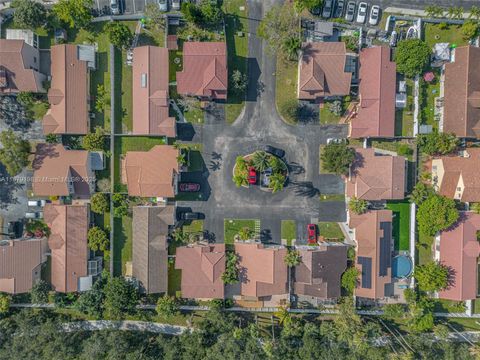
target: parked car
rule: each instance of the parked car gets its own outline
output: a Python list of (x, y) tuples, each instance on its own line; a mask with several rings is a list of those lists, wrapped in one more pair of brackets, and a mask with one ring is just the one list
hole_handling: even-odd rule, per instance
[(389, 44), (391, 47), (395, 47), (397, 44), (398, 38), (398, 34), (395, 30), (393, 31), (392, 31)]
[(18, 221), (13, 221), (15, 222), (9, 222), (8, 225), (8, 234), (9, 234), (11, 238), (20, 238), (22, 235), (23, 230), (23, 226), (22, 222)]
[(343, 17), (343, 13), (345, 8), (345, 1), (343, 0), (338, 0), (337, 2), (337, 6), (334, 12), (334, 18), (341, 18)]
[(327, 144), (340, 144), (345, 142), (347, 140), (340, 138), (328, 138), (327, 140)]
[(39, 212), (28, 212), (25, 214), (25, 218), (30, 219), (39, 219), (43, 218), (43, 212), (41, 211), (37, 211)]
[(317, 242), (317, 226), (314, 224), (308, 224), (307, 228), (308, 238), (308, 243), (311, 244), (316, 244)]
[(256, 168), (250, 167), (249, 169), (248, 178), (248, 182), (253, 185), (257, 183), (257, 173), (255, 169)]
[(180, 218), (183, 220), (195, 220), (204, 219), (204, 215), (202, 213), (194, 212), (185, 212), (180, 214)]
[(281, 149), (279, 149), (269, 145), (265, 145), (263, 149), (264, 151), (273, 155), (277, 157), (282, 158), (285, 156), (285, 151)]
[(270, 178), (273, 173), (272, 168), (268, 168), (263, 172), (262, 185), (262, 186), (267, 187), (269, 186), (270, 182)]
[(359, 5), (356, 20), (357, 23), (361, 24), (365, 23), (367, 14), (368, 6), (366, 2), (361, 2)]
[(164, 12), (168, 11), (168, 0), (157, 0), (158, 6), (160, 11)]
[(374, 26), (378, 24), (380, 17), (380, 7), (377, 5), (375, 5), (371, 7), (371, 9), (369, 19), (368, 21), (370, 25)]
[(354, 20), (356, 5), (355, 1), (349, 1), (346, 8), (345, 20), (350, 22)]
[(200, 191), (201, 186), (197, 183), (180, 183), (179, 186), (179, 190), (182, 192), (196, 192)]
[(110, 0), (110, 8), (113, 15), (118, 15), (120, 12), (119, 4), (118, 0)]
[(28, 206), (31, 207), (44, 207), (46, 203), (46, 201), (44, 200), (29, 200), (28, 202)]
[(177, 11), (181, 9), (181, 0), (172, 0), (172, 9)]
[(325, 0), (322, 13), (322, 17), (325, 18), (330, 18), (332, 14), (333, 0)]

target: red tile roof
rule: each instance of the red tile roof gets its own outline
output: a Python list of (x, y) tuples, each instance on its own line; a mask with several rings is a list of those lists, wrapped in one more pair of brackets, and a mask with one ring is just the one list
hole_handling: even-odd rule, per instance
[(345, 71), (346, 58), (347, 57), (345, 43), (341, 42), (317, 42), (303, 44), (302, 53), (299, 65), (298, 99), (313, 100), (326, 96), (343, 95), (348, 95), (350, 91), (350, 86), (352, 74)]
[(356, 158), (350, 170), (351, 175), (346, 179), (346, 193), (348, 197), (355, 197), (359, 199), (370, 200), (381, 200), (404, 199), (405, 195), (405, 170), (406, 162), (404, 156), (396, 156), (376, 154), (374, 148), (362, 149), (356, 149)]
[(381, 46), (363, 49), (360, 53), (359, 62), (359, 93), (360, 101), (357, 115), (351, 120), (350, 137), (355, 138), (378, 137), (393, 137), (395, 126), (395, 107), (396, 85), (396, 64), (390, 60), (390, 48)]
[(447, 289), (439, 292), (439, 297), (445, 299), (457, 301), (463, 301), (477, 298), (477, 260), (480, 255), (480, 245), (477, 239), (477, 232), (480, 231), (480, 215), (471, 212), (461, 213), (459, 222), (452, 229), (442, 232), (440, 236), (440, 262), (450, 268), (452, 275), (452, 279), (451, 283)]
[(133, 60), (133, 134), (140, 135), (164, 135), (170, 137), (176, 137), (176, 127), (175, 118), (169, 116), (169, 58), (168, 49), (151, 46), (143, 46), (134, 48)]
[(191, 95), (216, 99), (226, 99), (228, 83), (227, 60), (226, 46), (224, 42), (186, 42), (183, 46), (183, 71), (177, 73), (177, 90), (179, 94), (186, 95)]

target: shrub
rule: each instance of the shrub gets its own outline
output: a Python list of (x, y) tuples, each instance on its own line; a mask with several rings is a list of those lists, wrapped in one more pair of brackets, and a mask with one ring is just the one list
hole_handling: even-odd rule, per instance
[(104, 290), (105, 297), (104, 306), (107, 316), (114, 319), (120, 319), (128, 314), (132, 314), (135, 312), (138, 301), (138, 294), (132, 283), (131, 283), (122, 277), (116, 277), (114, 278), (110, 278), (107, 283)]
[(344, 175), (348, 173), (349, 169), (353, 162), (355, 158), (355, 150), (349, 147), (345, 144), (336, 144), (332, 143), (325, 146), (321, 154), (322, 168), (327, 171), (334, 173), (338, 175)]
[(399, 144), (397, 148), (397, 151), (398, 155), (403, 156), (409, 156), (413, 154), (413, 149), (407, 144)]
[(332, 113), (337, 116), (341, 116), (343, 111), (342, 104), (343, 103), (339, 100), (334, 100), (336, 101), (330, 102), (328, 104), (328, 110)]
[(448, 286), (449, 275), (449, 271), (448, 267), (437, 262), (432, 261), (423, 265), (419, 265), (415, 267), (414, 276), (417, 281), (419, 289), (423, 291), (430, 291), (428, 292), (438, 291), (444, 289)]
[(355, 288), (358, 283), (358, 278), (360, 274), (358, 270), (354, 267), (349, 267), (342, 275), (341, 282), (342, 286), (348, 294), (353, 294), (353, 292)]
[(103, 129), (98, 126), (95, 128), (95, 132), (91, 133), (88, 134), (83, 137), (83, 146), (86, 150), (93, 151), (99, 151), (104, 150), (105, 144), (105, 135)]
[(94, 226), (88, 230), (87, 238), (88, 240), (88, 244), (89, 248), (93, 251), (97, 251), (99, 250), (105, 252), (103, 251), (109, 250), (109, 239), (105, 231), (99, 227), (98, 226)]
[(94, 213), (101, 214), (105, 213), (109, 211), (109, 202), (108, 197), (106, 194), (100, 193), (96, 193), (91, 196), (90, 205), (91, 203), (91, 209)]
[(222, 275), (221, 277), (224, 284), (234, 284), (239, 282), (238, 256), (233, 252), (229, 251), (226, 254), (226, 266), (225, 271)]
[(167, 318), (171, 317), (179, 313), (180, 309), (179, 310), (179, 305), (177, 300), (175, 297), (171, 297), (167, 295), (163, 295), (165, 296), (159, 298), (157, 302), (156, 309), (157, 314), (161, 316), (163, 316)]
[(3, 293), (0, 292), (0, 314), (4, 314), (8, 312), (10, 307), (11, 301), (11, 296), (7, 294)]
[(458, 144), (458, 140), (454, 134), (444, 133), (440, 133), (437, 131), (433, 131), (431, 134), (417, 135), (417, 143), (421, 151), (429, 155), (444, 155), (448, 154), (452, 152), (457, 148)]
[(397, 66), (397, 71), (407, 76), (412, 78), (422, 73), (428, 63), (430, 58), (431, 50), (425, 42), (419, 39), (408, 39), (399, 42), (395, 54), (395, 59)]
[(301, 258), (300, 252), (297, 250), (291, 250), (289, 249), (284, 259), (285, 264), (290, 267), (294, 267), (300, 264), (302, 259)]
[(285, 117), (288, 122), (295, 122), (298, 120), (299, 108), (299, 103), (297, 99), (289, 99), (289, 100), (285, 102), (281, 105), (280, 110), (281, 114)]
[(31, 297), (31, 303), (36, 304), (43, 304), (48, 303), (48, 294), (50, 289), (50, 285), (41, 279), (40, 281), (35, 284), (32, 288), (30, 293)]
[(0, 151), (0, 162), (2, 162), (10, 176), (14, 176), (20, 173), (23, 168), (28, 165), (29, 162), (28, 157), (30, 153), (31, 148), (30, 143), (14, 133), (11, 129), (3, 131), (0, 135), (0, 141), (3, 147)]
[(349, 202), (349, 210), (353, 212), (355, 214), (360, 215), (364, 213), (368, 210), (368, 203), (366, 200), (360, 199), (355, 198), (357, 197), (352, 197)]
[(457, 220), (459, 216), (458, 210), (456, 208), (454, 200), (441, 196), (433, 194), (420, 204), (417, 214), (417, 221), (420, 233), (430, 236), (434, 236), (438, 232), (446, 229), (453, 225)]

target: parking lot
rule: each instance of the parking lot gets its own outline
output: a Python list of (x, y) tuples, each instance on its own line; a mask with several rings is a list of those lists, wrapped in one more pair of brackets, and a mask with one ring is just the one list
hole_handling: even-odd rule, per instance
[[(157, 4), (157, 0), (119, 0), (120, 10), (121, 14), (127, 14), (125, 15), (143, 13), (146, 5), (150, 3)], [(94, 8), (100, 13), (97, 15), (111, 15), (110, 4), (110, 0), (94, 0)]]

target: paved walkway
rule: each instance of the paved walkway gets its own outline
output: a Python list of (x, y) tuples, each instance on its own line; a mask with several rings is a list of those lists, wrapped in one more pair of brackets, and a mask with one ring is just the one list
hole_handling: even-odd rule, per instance
[(81, 321), (66, 323), (62, 325), (65, 332), (86, 331), (111, 330), (136, 331), (146, 331), (154, 333), (158, 333), (172, 335), (180, 335), (189, 329), (184, 326), (172, 325), (160, 323), (141, 321), (128, 321), (130, 320), (120, 321), (100, 320), (98, 321)]

